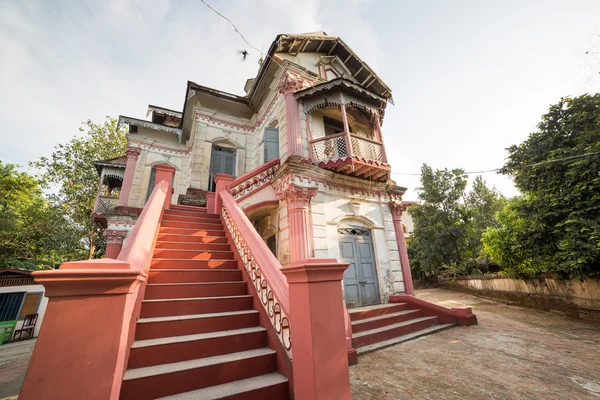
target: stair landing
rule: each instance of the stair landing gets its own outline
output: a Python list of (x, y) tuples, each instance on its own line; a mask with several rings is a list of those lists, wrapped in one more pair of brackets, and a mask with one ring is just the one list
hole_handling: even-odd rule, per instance
[(455, 326), (455, 324), (440, 324), (436, 316), (425, 316), (420, 309), (410, 308), (408, 303), (392, 303), (356, 308), (349, 310), (350, 317), (352, 322), (352, 343), (358, 355), (364, 354), (387, 347), (441, 331)]

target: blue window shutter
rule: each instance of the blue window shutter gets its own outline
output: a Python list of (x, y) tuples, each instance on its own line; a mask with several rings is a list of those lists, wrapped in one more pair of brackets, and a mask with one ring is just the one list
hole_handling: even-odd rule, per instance
[(274, 128), (265, 128), (264, 135), (264, 163), (279, 158), (279, 133), (278, 129)]

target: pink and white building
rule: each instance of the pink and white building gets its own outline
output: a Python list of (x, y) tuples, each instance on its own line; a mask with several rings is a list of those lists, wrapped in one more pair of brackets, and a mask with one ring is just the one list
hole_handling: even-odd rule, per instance
[(336, 259), (351, 265), (344, 275), (344, 296), (349, 307), (386, 303), (391, 293), (413, 293), (403, 230), (399, 221), (403, 211), (402, 198), (405, 189), (391, 179), (382, 126), (387, 105), (392, 98), (392, 91), (363, 60), (339, 38), (317, 32), (297, 35), (278, 35), (255, 77), (247, 80), (243, 97), (187, 81), (182, 111), (148, 105), (148, 121), (122, 116), (119, 123), (129, 125), (127, 154), (117, 159), (96, 162), (101, 179), (95, 217), (104, 227), (108, 245), (107, 256), (115, 256), (153, 189), (157, 168), (174, 167), (171, 204), (203, 204), (206, 197), (210, 203), (215, 187), (214, 178), (217, 173), (235, 176), (231, 192), (282, 265), (310, 257)]

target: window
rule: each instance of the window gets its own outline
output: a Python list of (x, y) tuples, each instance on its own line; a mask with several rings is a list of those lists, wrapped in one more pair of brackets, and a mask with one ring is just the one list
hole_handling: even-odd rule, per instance
[(16, 293), (4, 293), (0, 294), (0, 321), (10, 321), (15, 320), (18, 318), (21, 307), (25, 293), (23, 292)]
[(323, 117), (323, 118), (325, 134), (326, 136), (333, 135), (335, 134), (344, 132), (344, 125), (342, 121), (326, 116)]
[(279, 158), (279, 132), (277, 128), (265, 128), (264, 135), (264, 163)]

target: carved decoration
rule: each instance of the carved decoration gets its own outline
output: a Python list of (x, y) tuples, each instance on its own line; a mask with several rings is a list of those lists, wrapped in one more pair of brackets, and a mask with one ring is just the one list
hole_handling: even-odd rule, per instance
[(276, 192), (279, 199), (286, 202), (289, 210), (304, 208), (308, 208), (310, 204), (310, 200), (316, 195), (318, 191), (318, 187), (304, 187), (292, 184), (285, 186), (281, 186), (276, 189)]
[(132, 159), (137, 160), (141, 152), (141, 148), (137, 147), (128, 147), (126, 151), (127, 157), (128, 159)]
[(117, 230), (105, 230), (103, 234), (104, 239), (105, 238), (106, 242), (110, 244), (114, 243), (118, 244), (122, 244), (123, 241), (127, 233), (127, 231)]
[(254, 257), (251, 250), (247, 245), (235, 222), (224, 205), (221, 210), (224, 221), (242, 261), (261, 302), (265, 309), (269, 317), (271, 323), (280, 341), (284, 347), (289, 357), (291, 358), (291, 345), (292, 347), (290, 324), (288, 317), (281, 308), (279, 300), (275, 296), (269, 283), (262, 274), (261, 270)]
[(311, 82), (298, 75), (290, 73), (287, 73), (283, 78), (277, 88), (279, 92), (285, 95), (304, 89), (311, 86), (312, 84)]
[(270, 183), (274, 178), (276, 172), (281, 165), (277, 164), (273, 166), (255, 176), (251, 177), (244, 182), (231, 189), (231, 195), (237, 200), (245, 195), (249, 194), (253, 192)]
[(403, 213), (407, 208), (406, 206), (396, 202), (390, 202), (389, 204), (392, 215), (392, 219), (395, 221), (400, 221)]

